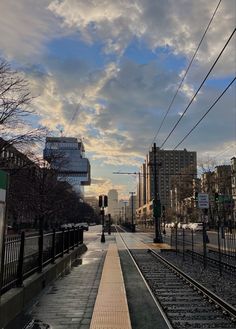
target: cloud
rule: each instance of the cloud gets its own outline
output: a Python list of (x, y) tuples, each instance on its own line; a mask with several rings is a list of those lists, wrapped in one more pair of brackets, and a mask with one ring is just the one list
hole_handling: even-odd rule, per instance
[(41, 0), (36, 3), (29, 0), (18, 1), (12, 0), (0, 1), (0, 23), (1, 29), (0, 50), (4, 53), (5, 57), (13, 59), (32, 60), (32, 56), (40, 57), (39, 56), (43, 50), (45, 51), (47, 42), (52, 38), (61, 34), (60, 28), (55, 19), (55, 18), (47, 8), (50, 1), (46, 0)]
[[(97, 0), (62, 0), (58, 1), (42, 0), (35, 5), (31, 0), (14, 1), (14, 0), (0, 2), (1, 15), (0, 20), (1, 28), (0, 53), (9, 58), (25, 73), (35, 98), (33, 104), (39, 118), (39, 123), (48, 127), (52, 134), (60, 134), (58, 127), (64, 127), (64, 135), (82, 138), (94, 169), (93, 177), (101, 177), (112, 174), (103, 168), (117, 168), (125, 166), (137, 168), (145, 157), (181, 79), (185, 68), (199, 41), (216, 5), (215, 0), (203, 1), (169, 0), (165, 1), (137, 0), (130, 2), (122, 0), (113, 1)], [(157, 145), (161, 144), (187, 105), (192, 96), (229, 36), (235, 24), (235, 0), (222, 1), (211, 27), (165, 122), (157, 137)], [(235, 85), (187, 140), (180, 147), (198, 151), (200, 156), (207, 154), (214, 156), (223, 148), (235, 141), (235, 125), (233, 119), (235, 115)], [(171, 148), (183, 137), (222, 90), (226, 79), (234, 74), (235, 68), (234, 61), (235, 57), (234, 38), (210, 76), (211, 82), (204, 86), (182, 121), (164, 147)], [(107, 180), (93, 187), (99, 186), (98, 193), (105, 193), (112, 185), (113, 179)], [(89, 51), (96, 52), (96, 56), (86, 57)], [(232, 149), (225, 153), (225, 158), (230, 156)], [(125, 183), (118, 188), (124, 188)]]
[[(215, 1), (191, 1), (187, 2), (183, 0), (177, 2), (173, 0), (163, 1), (138, 0), (131, 3), (121, 0), (114, 2), (108, 2), (104, 0), (92, 0), (86, 1), (64, 0), (60, 1), (56, 0), (51, 2), (48, 8), (58, 17), (62, 19), (64, 27), (80, 33), (80, 37), (86, 42), (91, 44), (100, 40), (104, 45), (104, 53), (116, 53), (120, 55), (124, 53), (126, 47), (135, 39), (144, 42), (149, 49), (154, 50), (160, 47), (169, 47), (176, 54), (183, 54), (189, 57), (192, 55), (212, 15), (216, 5)], [(222, 2), (217, 13), (207, 36), (197, 56), (198, 60), (202, 62), (212, 60), (221, 47), (223, 42), (232, 31), (235, 24), (235, 2), (232, 0)], [(229, 59), (230, 64), (232, 69), (233, 60)]]
[(119, 184), (115, 184), (110, 180), (112, 179), (106, 179), (97, 177), (97, 178), (92, 180), (92, 182), (91, 186), (88, 186), (86, 191), (86, 195), (91, 195), (96, 196), (104, 194), (107, 194), (109, 190), (114, 188), (115, 189), (119, 192), (117, 193), (121, 193), (124, 191), (125, 187), (125, 185)]

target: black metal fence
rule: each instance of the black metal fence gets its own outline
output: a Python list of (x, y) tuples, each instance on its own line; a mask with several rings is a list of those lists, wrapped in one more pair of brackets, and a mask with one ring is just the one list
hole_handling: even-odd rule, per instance
[(200, 231), (194, 231), (194, 229), (179, 229), (175, 227), (171, 229), (171, 234), (170, 241), (171, 247), (175, 250), (176, 254), (181, 254), (183, 261), (192, 261), (193, 264), (196, 261), (201, 262), (204, 268), (211, 267), (219, 271), (219, 274), (222, 275), (222, 272), (227, 272), (233, 275), (236, 275), (236, 226), (232, 227), (226, 227), (222, 225), (219, 225), (216, 231), (207, 232), (206, 225), (203, 225), (203, 229)]
[(44, 233), (41, 230), (38, 235), (30, 236), (25, 236), (25, 232), (22, 232), (21, 235), (15, 236), (6, 236), (4, 245), (2, 265), (2, 269), (0, 273), (0, 293), (3, 293), (15, 286), (21, 286), (24, 279), (25, 279), (34, 273), (42, 271), (43, 267), (50, 263), (54, 263), (56, 258), (63, 257), (65, 253), (68, 253), (76, 247), (83, 243), (83, 229), (77, 227), (72, 228), (59, 231), (55, 231), (48, 233)]

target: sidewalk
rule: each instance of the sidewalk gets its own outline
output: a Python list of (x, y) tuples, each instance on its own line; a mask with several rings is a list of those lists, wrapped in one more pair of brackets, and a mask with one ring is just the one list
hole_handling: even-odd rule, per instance
[[(117, 295), (116, 287), (111, 285), (117, 285), (117, 280), (126, 286), (120, 290), (125, 289), (127, 300), (122, 298), (122, 305), (128, 304), (131, 326), (134, 329), (168, 329), (162, 317), (150, 295), (135, 266), (132, 262), (118, 235), (112, 232), (112, 235), (106, 235), (106, 242), (101, 244), (99, 235), (95, 235), (95, 240), (87, 244), (88, 251), (82, 255), (77, 266), (73, 267), (72, 271), (62, 278), (54, 282), (38, 299), (34, 305), (6, 329), (78, 329), (101, 328), (109, 328), (102, 325), (104, 320), (114, 318), (116, 325), (110, 328), (124, 329), (118, 317), (122, 317), (122, 313), (119, 313), (119, 307), (112, 315), (112, 304), (116, 305), (115, 299)], [(130, 247), (148, 249), (152, 244), (150, 238), (147, 238), (147, 243), (139, 242), (132, 233), (125, 233), (128, 243)], [(121, 268), (119, 270), (123, 278), (118, 279), (119, 274), (114, 274), (115, 259), (120, 259)], [(104, 287), (108, 300), (108, 303), (110, 298), (111, 307), (104, 307), (106, 300), (104, 293), (100, 293)], [(105, 257), (108, 265), (112, 265), (110, 275), (106, 271), (104, 265)], [(111, 249), (118, 248), (118, 253), (111, 252), (107, 254), (108, 248)], [(26, 318), (29, 325), (25, 327), (21, 325), (26, 323)], [(98, 304), (94, 305), (98, 297)], [(105, 279), (101, 280), (102, 274)], [(108, 283), (110, 288), (107, 291)], [(97, 318), (100, 322), (94, 320)], [(123, 308), (119, 304), (123, 312)]]
[[(6, 329), (22, 329), (26, 321), (32, 325), (29, 325), (29, 329), (47, 329), (51, 328), (56, 329), (88, 329), (91, 321), (94, 306), (99, 286), (105, 256), (108, 245), (107, 243), (101, 246), (100, 237), (97, 237), (97, 239), (86, 246), (90, 249), (86, 253), (81, 256), (81, 261), (78, 265), (73, 267), (71, 272), (55, 282), (51, 285), (47, 289), (31, 308), (9, 325)], [(114, 241), (115, 237), (111, 237), (111, 240)], [(79, 266), (81, 262), (84, 266)]]

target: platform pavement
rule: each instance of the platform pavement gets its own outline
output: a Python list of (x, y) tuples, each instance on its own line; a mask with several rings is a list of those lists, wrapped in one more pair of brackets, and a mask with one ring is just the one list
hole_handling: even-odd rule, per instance
[[(167, 326), (150, 295), (136, 268), (130, 259), (127, 252), (124, 247), (120, 237), (116, 234), (112, 233), (112, 235), (106, 235), (106, 242), (101, 244), (99, 235), (95, 236), (95, 240), (87, 244), (88, 251), (83, 254), (77, 266), (73, 267), (72, 271), (62, 278), (54, 282), (39, 298), (32, 307), (23, 314), (13, 323), (5, 329), (24, 329), (23, 323), (27, 318), (28, 325), (27, 329), (89, 329), (90, 327), (103, 269), (104, 261), (110, 244), (116, 244), (119, 250), (119, 255), (125, 287), (132, 329), (167, 329)], [(147, 239), (146, 243), (138, 241), (133, 233), (125, 233), (126, 242), (130, 248), (143, 248), (147, 249), (151, 247), (160, 248)], [(113, 327), (115, 328), (124, 329), (121, 327)]]

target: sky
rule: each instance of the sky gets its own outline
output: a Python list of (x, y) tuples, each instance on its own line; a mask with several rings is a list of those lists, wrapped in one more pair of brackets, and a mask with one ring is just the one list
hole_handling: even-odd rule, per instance
[[(61, 128), (64, 135), (83, 139), (87, 156), (91, 162), (92, 185), (86, 188), (86, 195), (106, 194), (111, 187), (117, 189), (121, 198), (128, 198), (129, 192), (136, 190), (136, 175), (115, 175), (114, 172), (138, 172), (156, 136), (157, 147), (161, 145), (185, 109), (234, 29), (236, 20), (236, 0), (222, 0), (208, 31), (168, 114), (158, 134), (158, 129), (219, 0), (129, 0), (0, 0), (0, 56), (22, 73), (29, 83), (30, 89), (34, 99), (32, 106), (36, 113), (31, 119), (32, 125), (42, 125), (48, 128), (49, 136), (60, 136)], [(230, 159), (236, 155), (236, 92), (235, 82), (195, 130), (178, 148), (197, 152), (198, 162), (229, 163)], [(235, 33), (210, 75), (181, 121), (162, 148), (172, 150), (201, 117), (236, 75), (236, 43)]]

